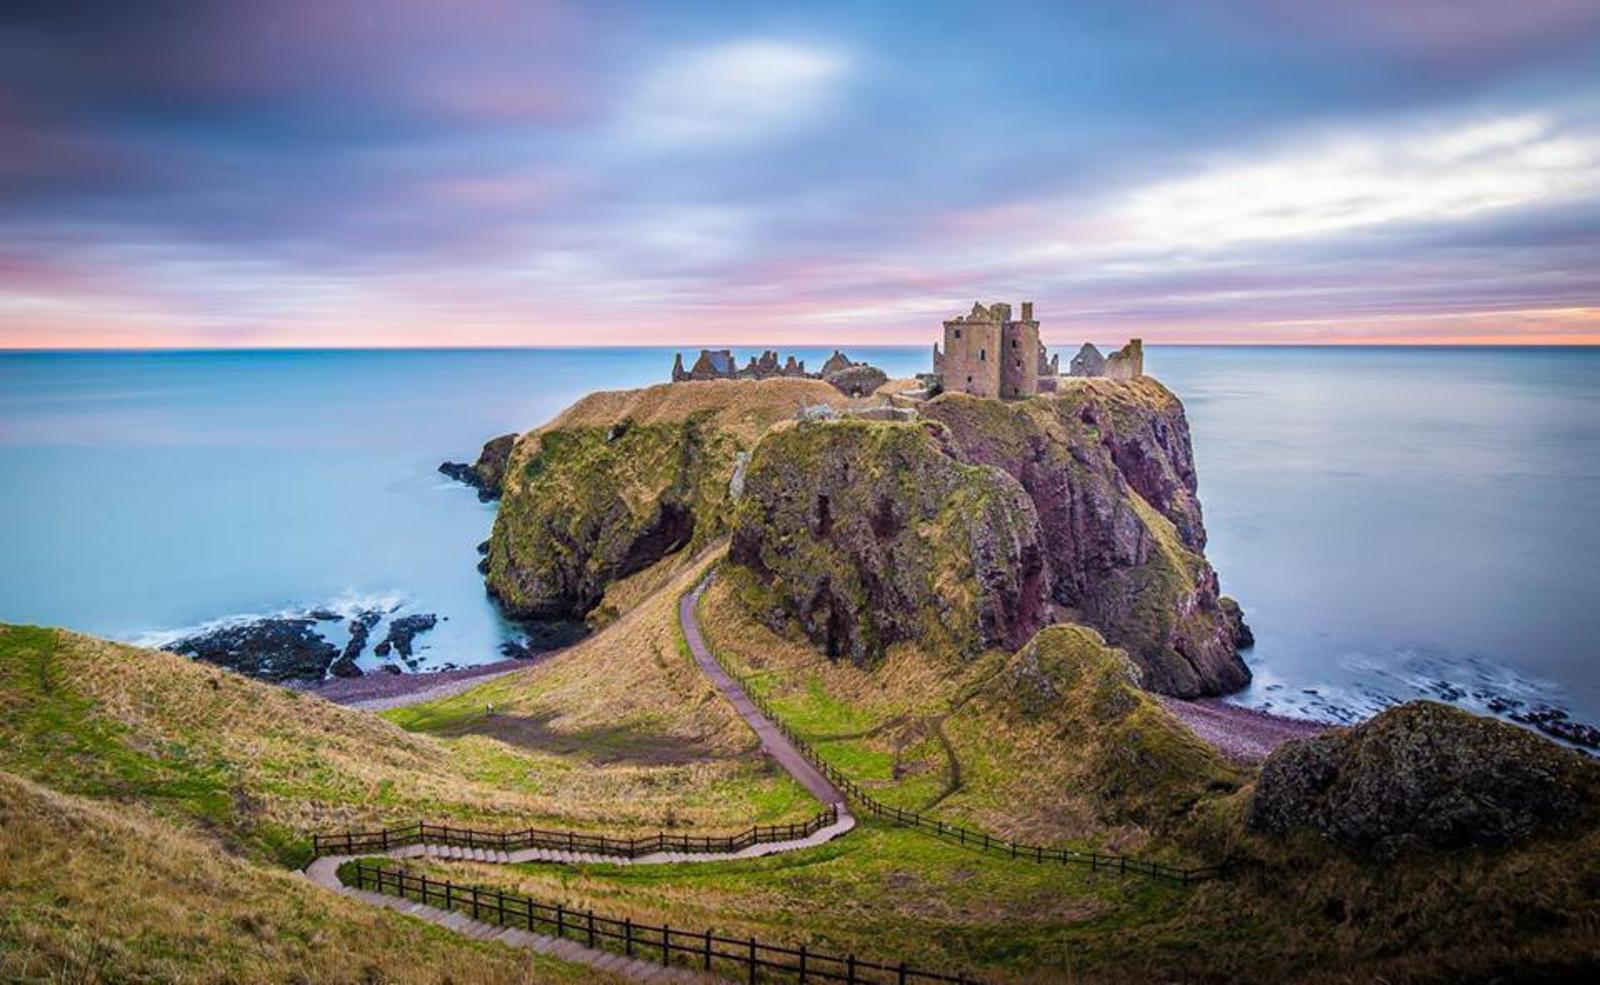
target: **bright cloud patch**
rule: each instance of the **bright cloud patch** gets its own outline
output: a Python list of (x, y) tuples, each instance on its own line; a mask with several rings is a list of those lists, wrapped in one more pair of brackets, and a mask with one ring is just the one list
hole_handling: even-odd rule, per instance
[(816, 122), (831, 105), (849, 66), (839, 53), (820, 48), (771, 40), (742, 40), (700, 49), (668, 59), (642, 80), (632, 99), (622, 128), (630, 140), (657, 147), (718, 146), (757, 141)]
[(1544, 116), (1514, 116), (1426, 134), (1397, 132), (1381, 137), (1343, 137), (1252, 163), (1226, 166), (1142, 190), (1113, 212), (1112, 222), (1127, 239), (1152, 247), (1201, 247), (1246, 241), (1309, 237), (1386, 223), (1453, 220), (1499, 209), (1576, 196), (1600, 188), (1600, 138), (1559, 134)]

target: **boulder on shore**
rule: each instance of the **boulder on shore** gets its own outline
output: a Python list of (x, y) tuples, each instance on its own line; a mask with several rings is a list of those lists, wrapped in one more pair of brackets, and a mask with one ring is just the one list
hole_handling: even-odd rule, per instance
[(1308, 828), (1346, 851), (1392, 859), (1413, 849), (1504, 845), (1531, 837), (1593, 810), (1600, 768), (1580, 753), (1559, 746), (1518, 727), (1435, 702), (1417, 701), (1384, 712), (1362, 725), (1284, 744), (1266, 759), (1250, 806), (1249, 823), (1253, 830), (1277, 835)]

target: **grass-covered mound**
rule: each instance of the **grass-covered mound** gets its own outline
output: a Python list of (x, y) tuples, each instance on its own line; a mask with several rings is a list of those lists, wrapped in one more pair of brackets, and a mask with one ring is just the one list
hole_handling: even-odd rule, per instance
[(443, 737), (480, 735), (567, 755), (574, 763), (599, 768), (595, 791), (614, 786), (610, 795), (573, 798), (563, 809), (568, 817), (599, 820), (625, 799), (629, 816), (653, 814), (673, 824), (774, 822), (809, 816), (819, 808), (808, 793), (760, 754), (757, 739), (683, 649), (677, 609), (678, 598), (703, 576), (711, 558), (704, 556), (666, 570), (651, 569), (652, 592), (638, 585), (639, 599), (604, 630), (530, 668), (484, 683), (455, 696), (384, 712), (383, 716), (407, 729)]
[(730, 485), (743, 457), (773, 423), (794, 417), (804, 406), (846, 403), (839, 391), (820, 380), (772, 379), (757, 381), (710, 381), (664, 384), (639, 390), (602, 392), (583, 398), (548, 424), (521, 437), (510, 453), (488, 557), (488, 587), (512, 615), (524, 618), (584, 617), (599, 605), (609, 586), (686, 549), (691, 553), (725, 533), (731, 499)]
[(246, 862), (125, 804), (116, 807), (52, 790), (0, 771), (0, 979), (9, 982), (164, 982), (437, 983), (451, 980), (496, 983), (609, 981), (601, 973), (502, 945), (478, 941), (323, 891), (294, 874)]

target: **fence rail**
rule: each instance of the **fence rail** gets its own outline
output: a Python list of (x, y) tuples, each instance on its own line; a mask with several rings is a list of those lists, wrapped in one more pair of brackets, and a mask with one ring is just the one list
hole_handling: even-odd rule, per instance
[(313, 849), (316, 857), (377, 852), (418, 844), (509, 852), (532, 848), (633, 858), (660, 852), (694, 854), (733, 853), (755, 845), (802, 839), (838, 822), (838, 808), (833, 804), (807, 821), (776, 825), (758, 825), (733, 835), (700, 835), (659, 833), (633, 838), (621, 838), (571, 830), (546, 830), (531, 828), (515, 831), (480, 830), (421, 822), (395, 828), (313, 835)]
[(977, 985), (978, 980), (964, 975), (950, 975), (914, 968), (903, 962), (891, 964), (808, 950), (804, 945), (794, 948), (717, 934), (710, 930), (697, 932), (597, 915), (592, 909), (577, 909), (471, 885), (464, 886), (358, 860), (353, 862), (356, 888), (409, 899), (445, 909), (470, 914), (474, 920), (550, 935), (631, 957), (725, 973), (736, 970), (750, 983), (773, 976), (796, 977), (802, 982), (839, 982), (855, 985), (934, 983)]
[(1035, 862), (1086, 866), (1092, 869), (1137, 874), (1186, 885), (1223, 876), (1229, 867), (1226, 863), (1200, 867), (1184, 867), (1121, 855), (1028, 844), (997, 838), (986, 833), (883, 803), (872, 797), (854, 780), (820, 756), (813, 747), (779, 716), (768, 702), (751, 688), (748, 677), (735, 670), (708, 644), (707, 648), (716, 662), (743, 690), (747, 696), (788, 739), (803, 756), (865, 813), (882, 820), (932, 833), (936, 836), (981, 851)]

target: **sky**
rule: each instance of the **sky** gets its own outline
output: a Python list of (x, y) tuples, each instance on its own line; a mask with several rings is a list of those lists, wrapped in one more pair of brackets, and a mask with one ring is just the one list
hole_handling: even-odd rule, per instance
[(12, 1), (0, 9), (0, 348), (692, 344), (932, 344), (946, 319), (982, 300), (1035, 301), (1047, 342), (1140, 336), (1152, 343), (1600, 343), (1600, 0), (1125, 0), (1121, 2), (641, 3), (486, 0), (228, 0), (126, 4)]

